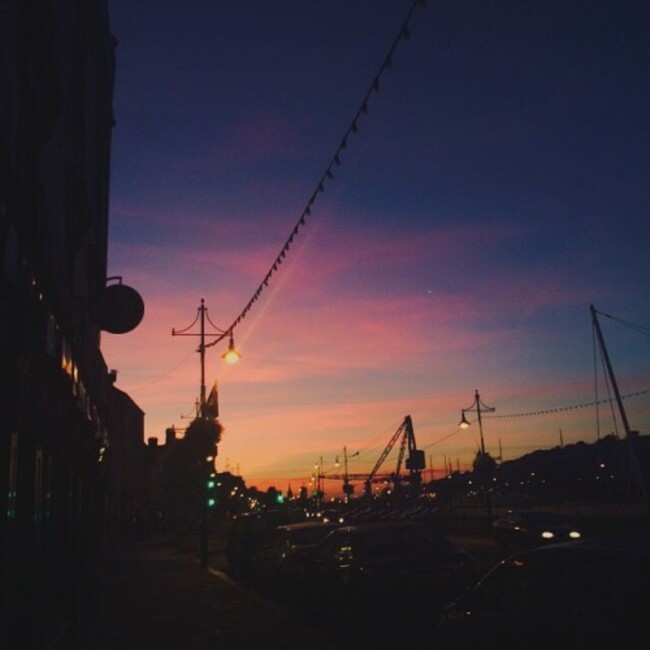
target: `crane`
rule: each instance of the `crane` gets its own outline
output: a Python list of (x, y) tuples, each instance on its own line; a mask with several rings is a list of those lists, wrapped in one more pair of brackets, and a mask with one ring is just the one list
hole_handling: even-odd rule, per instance
[(403, 421), (391, 438), (365, 481), (365, 492), (368, 496), (371, 492), (371, 485), (376, 476), (379, 469), (390, 453), (397, 441), (401, 437), (396, 470), (392, 476), (396, 490), (400, 483), (400, 473), (406, 449), (408, 449), (408, 456), (404, 465), (409, 471), (409, 482), (412, 486), (421, 485), (421, 473), (425, 466), (424, 452), (417, 449), (411, 415), (406, 415)]
[[(336, 474), (328, 474), (322, 478), (333, 479), (342, 479), (344, 483), (344, 491), (348, 497), (353, 490), (349, 480), (364, 480), (364, 492), (368, 497), (371, 493), (372, 482), (392, 480), (396, 489), (400, 486), (402, 478), (400, 474), (403, 462), (409, 471), (408, 482), (413, 487), (421, 485), (421, 473), (425, 468), (425, 458), (424, 451), (417, 449), (411, 415), (406, 415), (403, 421), (392, 436), (369, 474), (347, 473), (347, 451), (344, 447), (345, 467), (344, 475)], [(389, 474), (378, 474), (379, 470), (401, 436), (397, 463), (395, 471)], [(408, 456), (404, 463), (404, 457), (408, 449)]]

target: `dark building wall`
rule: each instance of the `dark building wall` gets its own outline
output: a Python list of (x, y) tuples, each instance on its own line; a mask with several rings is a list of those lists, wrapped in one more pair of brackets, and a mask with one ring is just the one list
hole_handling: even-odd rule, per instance
[(114, 387), (110, 397), (111, 404), (109, 425), (111, 433), (109, 444), (106, 453), (107, 479), (107, 526), (106, 533), (109, 539), (114, 542), (142, 537), (150, 531), (152, 512), (151, 505), (150, 472), (147, 462), (147, 449), (143, 443), (144, 421), (144, 413), (127, 394)]
[(79, 606), (84, 599), (95, 553), (105, 534), (107, 476), (105, 457), (111, 434), (109, 429), (112, 383), (100, 349), (100, 328), (92, 306), (106, 284), (110, 150), (113, 119), (114, 40), (110, 32), (106, 0), (4, 0), (0, 8), (0, 295), (0, 377), (3, 387), (0, 398), (0, 646), (5, 650), (50, 647), (69, 647)]

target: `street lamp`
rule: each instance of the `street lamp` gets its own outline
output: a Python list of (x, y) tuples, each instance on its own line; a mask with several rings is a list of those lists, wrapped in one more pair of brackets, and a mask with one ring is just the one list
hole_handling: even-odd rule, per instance
[[(228, 335), (229, 339), (229, 345), (227, 350), (221, 357), (228, 363), (235, 363), (242, 356), (235, 348), (232, 330), (222, 330), (211, 322), (202, 298), (195, 319), (187, 328), (179, 331), (172, 329), (172, 336), (200, 336), (198, 351), (200, 358), (200, 394), (197, 406), (197, 420), (215, 423), (218, 416), (218, 408), (216, 392), (210, 395), (210, 402), (206, 397), (205, 370), (205, 354), (206, 348), (213, 346)], [(208, 456), (202, 460), (201, 465), (203, 487), (201, 491), (201, 507), (200, 511), (201, 519), (200, 557), (202, 567), (208, 567), (208, 514), (209, 509), (215, 505), (214, 488), (214, 456), (216, 456), (216, 444), (214, 455)], [(206, 335), (218, 337), (212, 343), (206, 344)], [(188, 331), (196, 324), (199, 320), (199, 333)], [(216, 331), (206, 332), (206, 320)], [(207, 479), (203, 474), (207, 466), (209, 474)]]
[(462, 409), (461, 413), (462, 417), (459, 426), (462, 429), (467, 429), (470, 425), (465, 415), (468, 412), (476, 412), (479, 426), (481, 455), (486, 453), (483, 433), (481, 413), (484, 412), (493, 412), (497, 409), (490, 407), (482, 403), (478, 390), (476, 390), (473, 404), (468, 408)]
[[(349, 504), (350, 497), (354, 491), (354, 486), (349, 482), (348, 463), (348, 458), (347, 450), (346, 446), (343, 447), (344, 461), (344, 475), (343, 490), (345, 497), (345, 502)], [(351, 455), (352, 458), (359, 455), (358, 451)], [(337, 458), (337, 467), (338, 465), (338, 456)]]
[(234, 342), (232, 331), (229, 331), (229, 345), (227, 350), (222, 356), (222, 358), (226, 363), (231, 364), (238, 362), (242, 355), (235, 349)]
[[(196, 318), (188, 327), (182, 330), (172, 329), (172, 336), (196, 336), (200, 337), (199, 346), (197, 350), (200, 356), (200, 394), (198, 406), (198, 417), (206, 417), (206, 395), (205, 372), (205, 352), (207, 348), (212, 346), (221, 341), (227, 334), (229, 337), (229, 344), (228, 348), (222, 357), (229, 365), (235, 363), (242, 357), (235, 347), (232, 329), (228, 330), (219, 329), (209, 318), (207, 308), (204, 304), (204, 299), (201, 299)], [(196, 324), (198, 319), (201, 328), (198, 333), (188, 331)], [(206, 332), (205, 326), (206, 320), (217, 331)], [(218, 338), (211, 343), (205, 344), (206, 336), (217, 336)]]
[(474, 467), (481, 480), (485, 496), (488, 522), (488, 526), (491, 525), (492, 517), (492, 510), (491, 501), (488, 484), (488, 475), (493, 467), (488, 453), (486, 454), (481, 414), (485, 412), (494, 412), (496, 408), (485, 405), (480, 398), (479, 391), (476, 389), (474, 400), (471, 406), (461, 410), (461, 419), (458, 426), (462, 429), (466, 429), (471, 425), (466, 416), (466, 412), (476, 412), (479, 426), (480, 442), (480, 452), (476, 460)]
[(316, 500), (318, 507), (320, 507), (324, 493), (323, 487), (324, 481), (324, 476), (322, 471), (323, 465), (323, 459), (321, 455), (318, 463), (315, 463), (314, 467), (316, 475)]

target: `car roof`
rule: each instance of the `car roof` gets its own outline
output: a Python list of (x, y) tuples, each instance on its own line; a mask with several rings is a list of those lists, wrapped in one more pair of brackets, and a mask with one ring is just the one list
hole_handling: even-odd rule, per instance
[(591, 538), (563, 544), (565, 546), (597, 550), (637, 554), (650, 556), (650, 533), (642, 532), (641, 533), (622, 535), (614, 535)]
[(295, 530), (315, 528), (335, 528), (339, 526), (334, 522), (327, 522), (320, 520), (311, 520), (311, 521), (292, 523), (294, 524), (285, 524), (277, 527), (280, 529), (290, 531)]
[(527, 556), (562, 552), (591, 553), (597, 553), (636, 557), (645, 561), (650, 561), (650, 533), (641, 532), (636, 534), (616, 535), (610, 535), (588, 538), (522, 550), (513, 555), (518, 556)]
[(451, 543), (447, 536), (433, 525), (425, 522), (410, 520), (390, 520), (386, 521), (375, 521), (359, 522), (348, 524), (339, 524), (331, 534), (351, 536), (355, 536), (377, 535), (383, 533), (387, 533), (402, 531), (425, 531), (428, 536), (432, 538), (439, 538)]
[(517, 515), (515, 516), (538, 518), (536, 517), (551, 518), (564, 518), (566, 514), (560, 513), (555, 513), (550, 511), (540, 510), (523, 509), (521, 510), (513, 509), (506, 512), (501, 516)]
[(340, 528), (355, 530), (373, 530), (390, 529), (411, 527), (428, 528), (435, 530), (433, 526), (423, 522), (410, 520), (388, 520), (384, 521), (365, 521), (341, 525)]

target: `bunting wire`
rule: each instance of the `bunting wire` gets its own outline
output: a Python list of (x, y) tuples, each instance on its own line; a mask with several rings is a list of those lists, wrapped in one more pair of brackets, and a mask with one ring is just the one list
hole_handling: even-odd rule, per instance
[[(487, 419), (500, 419), (526, 417), (542, 415), (550, 413), (562, 412), (591, 407), (598, 404), (610, 403), (614, 401), (613, 398), (608, 398), (581, 404), (550, 409), (520, 413), (505, 414), (499, 415), (483, 415)], [(650, 388), (621, 396), (622, 399), (628, 399), (650, 393)]]
[(316, 184), (316, 188), (311, 195), (298, 220), (273, 263), (254, 293), (239, 315), (235, 318), (228, 328), (213, 341), (203, 347), (209, 347), (214, 346), (234, 331), (248, 314), (257, 300), (268, 286), (271, 279), (278, 270), (289, 251), (290, 247), (311, 214), (319, 194), (325, 193), (326, 184), (334, 179), (333, 169), (341, 165), (341, 159), (351, 137), (358, 133), (360, 120), (368, 113), (368, 106), (372, 95), (379, 92), (381, 76), (392, 66), (394, 53), (401, 40), (410, 38), (409, 24), (416, 7), (426, 5), (425, 0), (414, 0), (407, 14), (378, 71), (365, 94), (358, 109), (344, 134), (323, 174)]
[[(561, 412), (591, 407), (594, 405), (614, 401), (610, 398), (587, 403), (544, 410), (519, 413), (496, 415), (482, 415), (486, 419), (503, 419), (510, 418), (529, 417), (543, 415), (550, 413)], [(461, 431), (459, 426), (456, 430), (420, 448), (427, 449), (443, 442), (456, 435)], [(650, 393), (650, 389), (646, 389), (624, 395), (623, 394), (622, 399), (628, 399)]]

